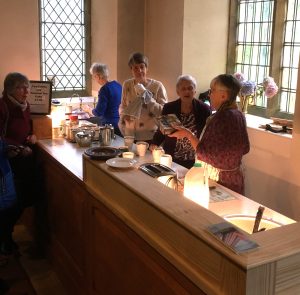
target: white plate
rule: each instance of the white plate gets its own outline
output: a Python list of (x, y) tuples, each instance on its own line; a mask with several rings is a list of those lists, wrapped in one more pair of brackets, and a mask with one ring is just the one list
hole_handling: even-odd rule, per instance
[(136, 162), (136, 160), (127, 158), (111, 158), (106, 161), (106, 164), (111, 167), (118, 168), (129, 168), (134, 167), (134, 165)]

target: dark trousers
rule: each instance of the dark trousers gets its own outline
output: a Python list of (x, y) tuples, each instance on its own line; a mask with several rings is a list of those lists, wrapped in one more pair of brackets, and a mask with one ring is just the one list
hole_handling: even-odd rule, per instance
[(19, 207), (17, 203), (12, 206), (8, 208), (0, 210), (0, 243), (10, 242), (12, 238), (12, 234), (14, 226), (19, 218), (22, 212), (22, 208)]

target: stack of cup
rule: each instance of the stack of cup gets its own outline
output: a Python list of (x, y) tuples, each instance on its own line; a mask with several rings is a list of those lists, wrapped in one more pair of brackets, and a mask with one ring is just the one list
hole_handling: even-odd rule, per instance
[(163, 148), (161, 147), (157, 147), (153, 149), (152, 154), (154, 163), (160, 163), (161, 154), (162, 156), (165, 153)]
[(124, 145), (127, 146), (129, 151), (133, 150), (132, 149), (132, 148), (134, 141), (134, 136), (124, 136)]
[(146, 142), (142, 141), (138, 141), (137, 143), (136, 141), (136, 148), (138, 156), (143, 157), (144, 157), (149, 146), (150, 145)]

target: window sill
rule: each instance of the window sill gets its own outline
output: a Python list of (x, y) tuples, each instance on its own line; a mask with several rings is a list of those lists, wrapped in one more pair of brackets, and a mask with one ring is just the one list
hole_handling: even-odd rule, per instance
[(261, 117), (258, 116), (247, 114), (244, 116), (246, 117), (247, 127), (254, 130), (258, 131), (263, 132), (270, 135), (275, 136), (284, 137), (282, 138), (292, 139), (292, 134), (282, 133), (274, 133), (270, 131), (268, 131), (262, 128), (259, 128), (260, 125), (263, 125), (272, 123), (274, 122), (270, 119), (268, 119)]

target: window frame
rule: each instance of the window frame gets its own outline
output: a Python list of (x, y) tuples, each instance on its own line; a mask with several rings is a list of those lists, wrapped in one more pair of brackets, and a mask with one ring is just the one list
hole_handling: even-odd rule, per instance
[[(273, 27), (271, 40), (272, 44), (270, 54), (270, 69), (269, 76), (273, 77), (280, 90), (281, 84), (281, 77), (282, 73), (281, 68), (281, 56), (283, 52), (283, 46), (285, 23), (285, 19), (287, 8), (287, 0), (276, 0), (274, 4)], [(230, 0), (230, 7), (228, 40), (227, 63), (226, 69), (227, 73), (233, 74), (235, 70), (236, 52), (237, 28), (237, 23), (238, 19), (237, 15), (238, 9), (238, 0)], [(293, 119), (294, 114), (280, 111), (280, 94), (278, 94), (272, 98), (267, 100), (267, 108), (251, 105), (248, 106), (248, 113), (254, 115), (267, 118), (273, 117), (277, 117), (289, 119)]]
[[(91, 46), (91, 0), (84, 0), (84, 6), (85, 28), (85, 61), (86, 59), (85, 68), (85, 82), (86, 82), (84, 90), (60, 90), (58, 91), (52, 90), (52, 98), (61, 98), (70, 97), (74, 94), (78, 94), (80, 96), (90, 96), (92, 88), (92, 80), (89, 71), (91, 64), (91, 52), (90, 54)], [(40, 79), (42, 80), (44, 79), (43, 74), (42, 46), (42, 25), (41, 4), (41, 0), (38, 1), (39, 15), (39, 37), (40, 45), (39, 43), (40, 57)]]

